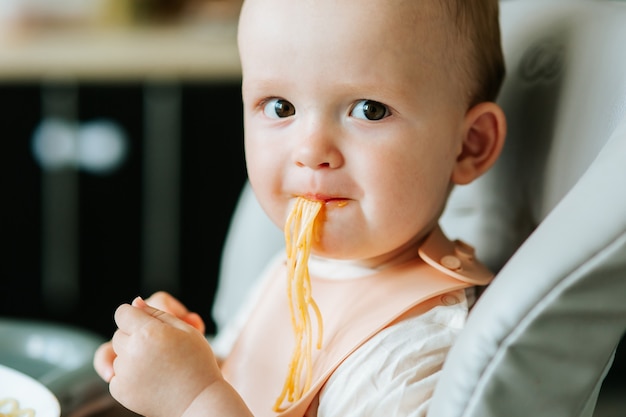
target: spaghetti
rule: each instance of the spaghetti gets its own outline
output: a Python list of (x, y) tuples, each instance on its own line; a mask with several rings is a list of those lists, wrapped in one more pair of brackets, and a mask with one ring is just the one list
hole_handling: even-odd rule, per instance
[[(300, 399), (303, 393), (309, 389), (312, 379), (313, 324), (311, 317), (311, 310), (315, 315), (317, 326), (317, 333), (316, 348), (320, 350), (322, 343), (323, 324), (320, 310), (312, 297), (308, 263), (314, 232), (315, 219), (321, 209), (322, 205), (321, 201), (314, 201), (299, 197), (286, 221), (284, 230), (287, 256), (287, 289), (292, 323), (295, 339), (295, 346), (289, 366), (283, 389), (274, 406), (274, 411), (279, 412), (287, 409), (281, 405), (287, 400), (290, 404)], [(302, 376), (305, 372), (304, 383)]]
[(10, 398), (0, 399), (0, 417), (34, 417), (35, 413), (34, 409), (28, 408), (21, 409), (19, 403), (16, 399)]

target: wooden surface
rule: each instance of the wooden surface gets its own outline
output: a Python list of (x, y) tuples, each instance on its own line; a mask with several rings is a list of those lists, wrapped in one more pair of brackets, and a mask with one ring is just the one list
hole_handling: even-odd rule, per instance
[(236, 79), (240, 77), (240, 67), (236, 44), (236, 22), (216, 22), (202, 25), (134, 28), (86, 28), (74, 27), (24, 30), (0, 33), (0, 82), (15, 80), (24, 81), (34, 81), (61, 78), (69, 78), (77, 81), (104, 80), (118, 81), (166, 78), (207, 81)]

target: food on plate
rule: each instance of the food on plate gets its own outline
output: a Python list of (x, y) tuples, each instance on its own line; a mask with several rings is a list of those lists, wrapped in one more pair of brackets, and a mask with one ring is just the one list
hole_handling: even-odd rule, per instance
[[(312, 365), (313, 325), (310, 311), (315, 314), (317, 325), (317, 349), (321, 349), (322, 341), (323, 325), (320, 311), (312, 296), (308, 262), (314, 231), (315, 220), (322, 207), (322, 201), (315, 201), (299, 197), (287, 218), (284, 229), (287, 257), (288, 296), (292, 323), (296, 343), (289, 366), (287, 375), (283, 389), (274, 406), (274, 410), (278, 412), (285, 409), (281, 407), (286, 398), (290, 402), (294, 402), (301, 398), (302, 394), (307, 391), (311, 383)], [(301, 386), (302, 372), (306, 372), (305, 383)]]
[(0, 417), (35, 417), (35, 411), (30, 408), (20, 408), (20, 404), (16, 399), (12, 398), (0, 398)]

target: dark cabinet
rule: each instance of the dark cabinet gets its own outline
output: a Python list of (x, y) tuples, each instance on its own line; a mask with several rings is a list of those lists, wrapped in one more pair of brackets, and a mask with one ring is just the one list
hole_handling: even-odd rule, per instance
[[(1, 175), (2, 181), (0, 274), (2, 285), (0, 292), (0, 316), (46, 319), (81, 326), (109, 337), (114, 329), (113, 313), (116, 306), (139, 295), (146, 296), (158, 289), (170, 290), (203, 316), (212, 332), (210, 312), (216, 285), (221, 249), (233, 209), (246, 176), (243, 152), (243, 128), (239, 80), (212, 82), (162, 81), (6, 83), (0, 86), (0, 119), (2, 128)], [(122, 149), (115, 163), (105, 169), (98, 165), (105, 154), (107, 127), (113, 126)], [(36, 145), (43, 134), (49, 141), (46, 150), (59, 154), (65, 140), (69, 144), (71, 156), (56, 164), (46, 162)], [(85, 139), (96, 130), (106, 139)], [(50, 122), (60, 122), (60, 134), (52, 127)]]

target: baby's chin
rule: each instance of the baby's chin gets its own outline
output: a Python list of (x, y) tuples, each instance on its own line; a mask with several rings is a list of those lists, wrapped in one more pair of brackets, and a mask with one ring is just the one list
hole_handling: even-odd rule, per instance
[(341, 250), (338, 248), (330, 246), (317, 243), (314, 243), (311, 250), (311, 256), (316, 258), (321, 259), (332, 261), (350, 261), (354, 260), (354, 256), (350, 256), (350, 252), (346, 250)]
[(330, 261), (335, 261), (345, 263), (352, 263), (356, 265), (360, 265), (368, 262), (368, 258), (367, 254), (363, 252), (363, 247), (349, 242), (325, 242), (315, 242), (313, 246), (312, 245), (311, 256), (313, 257)]
[(330, 261), (335, 261), (343, 263), (349, 263), (359, 267), (378, 270), (412, 261), (419, 258), (419, 242), (410, 242), (404, 245), (399, 246), (393, 246), (391, 241), (385, 246), (382, 241), (375, 242), (377, 244), (368, 245), (361, 239), (357, 239), (352, 241), (342, 241), (341, 245), (336, 242), (329, 242), (325, 245), (314, 245), (311, 252), (311, 256)]

